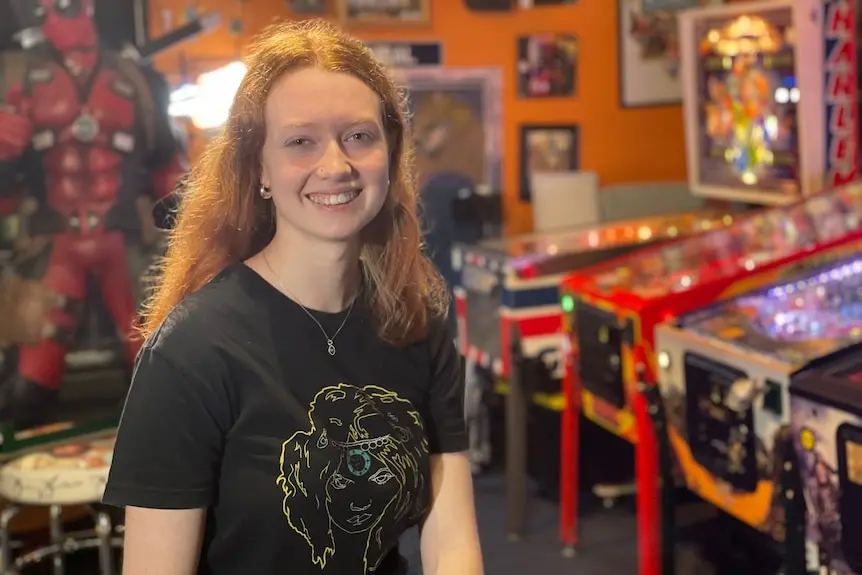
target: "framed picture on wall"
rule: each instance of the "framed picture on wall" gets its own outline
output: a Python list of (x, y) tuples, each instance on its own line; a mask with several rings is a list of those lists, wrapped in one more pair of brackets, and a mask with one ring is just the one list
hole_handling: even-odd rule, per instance
[(390, 26), (420, 24), (430, 23), (430, 0), (336, 0), (337, 15), (342, 24), (354, 26), (365, 25), (379, 25)]
[(522, 125), (520, 134), (521, 148), (521, 176), (520, 199), (526, 202), (531, 201), (532, 193), (530, 182), (532, 174), (538, 172), (565, 172), (579, 170), (579, 127), (575, 125), (543, 125)]
[(650, 107), (680, 104), (682, 97), (682, 89), (679, 73), (679, 47), (676, 15), (680, 10), (702, 6), (723, 4), (725, 0), (617, 0), (618, 8), (619, 40), (620, 99), (622, 107)]
[(526, 36), (518, 38), (518, 96), (524, 98), (551, 97), (562, 97), (573, 96), (575, 92), (578, 51), (578, 38), (571, 34), (548, 33)]
[(327, 13), (326, 4), (326, 0), (290, 0), (288, 2), (291, 13), (295, 15), (322, 15)]

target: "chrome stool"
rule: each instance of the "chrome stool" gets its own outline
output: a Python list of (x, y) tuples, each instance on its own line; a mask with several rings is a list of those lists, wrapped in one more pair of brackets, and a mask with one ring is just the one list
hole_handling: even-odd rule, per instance
[[(0, 514), (0, 575), (17, 575), (22, 569), (51, 558), (53, 575), (65, 575), (65, 556), (83, 549), (97, 548), (99, 555), (99, 575), (115, 575), (114, 549), (122, 546), (122, 536), (114, 526), (108, 509), (100, 504), (108, 476), (113, 450), (114, 438), (87, 441), (75, 441), (19, 456), (0, 467), (0, 497), (7, 505)], [(47, 508), (50, 520), (50, 544), (16, 557), (13, 556), (10, 526), (17, 514), (25, 507), (38, 507)], [(88, 506), (95, 525), (92, 530), (65, 533), (61, 512), (68, 506)]]

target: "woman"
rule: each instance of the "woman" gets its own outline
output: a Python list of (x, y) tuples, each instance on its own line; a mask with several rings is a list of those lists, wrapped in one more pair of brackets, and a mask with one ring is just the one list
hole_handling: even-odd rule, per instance
[(105, 502), (126, 507), (125, 574), (187, 575), (404, 574), (408, 567), (398, 551), (399, 536), (412, 525), (420, 525), (423, 570), (425, 574), (474, 575), (482, 573), (463, 418), (463, 395), (458, 356), (445, 324), (448, 297), (438, 274), (420, 252), (420, 232), (403, 97), (370, 52), (359, 42), (322, 21), (272, 27), (252, 46), (248, 67), (221, 137), (213, 142), (187, 182), (160, 282), (142, 323), (145, 337), (119, 430)]

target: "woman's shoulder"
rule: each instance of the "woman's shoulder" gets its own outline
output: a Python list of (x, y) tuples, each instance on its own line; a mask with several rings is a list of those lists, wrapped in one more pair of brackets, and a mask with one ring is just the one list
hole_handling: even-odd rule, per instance
[(238, 331), (242, 330), (248, 319), (254, 312), (254, 299), (247, 294), (234, 266), (229, 266), (200, 289), (188, 295), (173, 308), (147, 342), (148, 347), (160, 352), (181, 350), (193, 356), (218, 349), (228, 339), (234, 339)]

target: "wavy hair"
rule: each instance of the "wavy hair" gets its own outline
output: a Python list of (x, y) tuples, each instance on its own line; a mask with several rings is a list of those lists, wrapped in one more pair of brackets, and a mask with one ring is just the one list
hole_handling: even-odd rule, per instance
[(409, 132), (405, 93), (363, 43), (321, 19), (277, 24), (267, 28), (252, 42), (246, 62), (247, 72), (238, 89), (222, 133), (214, 138), (190, 172), (153, 292), (143, 308), (138, 330), (147, 339), (181, 299), (205, 285), (229, 264), (247, 259), (262, 250), (274, 237), (273, 205), (258, 195), (261, 178), (260, 157), (266, 134), (264, 105), (275, 82), (287, 72), (310, 67), (355, 76), (373, 90), (382, 100), (382, 119), (390, 155), (390, 189), (382, 210), (362, 233), (361, 266), (377, 332), (383, 340), (396, 345), (408, 345), (426, 337), (430, 317), (446, 315), (449, 303), (444, 279), (422, 251), (422, 234), (419, 220), (413, 146)]

